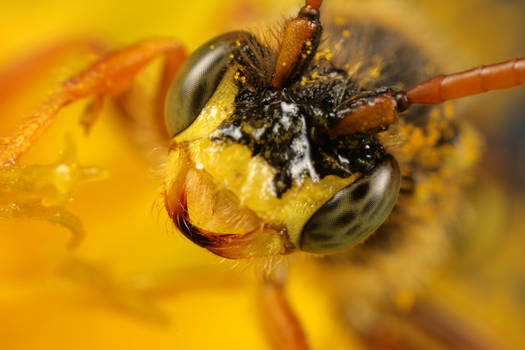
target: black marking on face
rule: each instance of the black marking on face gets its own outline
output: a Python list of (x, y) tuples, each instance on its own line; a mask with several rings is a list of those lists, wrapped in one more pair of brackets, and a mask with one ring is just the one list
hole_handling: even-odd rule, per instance
[(316, 69), (317, 74), (306, 86), (298, 84), (279, 90), (269, 87), (255, 90), (240, 84), (235, 103), (236, 108), (232, 116), (225, 120), (213, 134), (212, 139), (219, 142), (235, 142), (248, 146), (252, 151), (252, 155), (262, 157), (277, 171), (274, 180), (274, 187), (277, 197), (281, 197), (292, 185), (294, 181), (301, 183), (305, 175), (315, 182), (329, 175), (334, 175), (344, 178), (351, 176), (357, 172), (368, 172), (376, 166), (378, 161), (384, 157), (386, 153), (374, 133), (357, 133), (332, 139), (327, 136), (327, 130), (346, 115), (348, 111), (338, 111), (341, 102), (349, 99), (359, 91), (348, 78), (345, 72), (336, 69), (327, 61), (321, 61)]
[[(331, 138), (326, 132), (352, 110), (355, 98), (370, 97), (393, 90), (389, 87), (402, 88), (422, 79), (428, 61), (419, 49), (409, 44), (402, 36), (376, 24), (353, 19), (345, 25), (327, 22), (324, 37), (329, 48), (336, 48), (332, 59), (322, 55), (312, 61), (303, 73), (303, 77), (290, 86), (278, 90), (272, 87), (268, 78), (268, 64), (251, 64), (251, 56), (239, 64), (239, 72), (246, 77), (246, 82), (237, 81), (239, 90), (235, 100), (235, 112), (224, 121), (211, 137), (214, 141), (226, 143), (238, 143), (249, 147), (254, 157), (261, 157), (276, 170), (276, 174), (273, 180), (275, 194), (279, 199), (295, 183), (299, 184), (307, 177), (315, 182), (329, 175), (345, 178), (358, 172), (365, 173), (374, 169), (386, 154), (376, 135), (382, 129)], [(380, 74), (374, 82), (361, 82), (362, 75), (379, 64), (373, 58), (385, 57)], [(355, 71), (350, 63), (355, 64), (356, 53), (363, 56), (356, 73), (349, 75), (348, 71)], [(423, 112), (415, 107), (404, 115), (415, 120), (413, 114)], [(266, 73), (247, 71), (244, 66), (253, 68), (260, 65)], [(344, 36), (344, 32), (352, 32), (351, 36)], [(358, 38), (366, 38), (366, 45)]]

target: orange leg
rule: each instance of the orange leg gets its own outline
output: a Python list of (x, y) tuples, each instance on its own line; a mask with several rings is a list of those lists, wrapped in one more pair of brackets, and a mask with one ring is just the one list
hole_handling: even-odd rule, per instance
[(183, 52), (175, 50), (167, 53), (164, 62), (162, 73), (155, 96), (153, 100), (146, 98), (140, 86), (132, 86), (115, 99), (116, 104), (120, 111), (120, 115), (124, 120), (124, 127), (128, 129), (128, 134), (144, 149), (150, 150), (162, 144), (166, 145), (170, 138), (165, 127), (164, 114), (165, 100), (169, 88), (178, 70), (187, 57)]
[(47, 71), (67, 54), (73, 51), (77, 51), (82, 52), (86, 51), (94, 54), (98, 56), (106, 53), (106, 45), (96, 39), (79, 37), (63, 40), (50, 45), (28, 54), (23, 57), (18, 59), (0, 72), (0, 108), (4, 111), (6, 106), (14, 97), (30, 87), (32, 83)]
[(88, 133), (102, 111), (104, 104), (104, 97), (98, 94), (94, 99), (87, 107), (85, 111), (83, 116), (81, 117), (80, 122), (83, 127), (86, 134)]
[[(31, 146), (52, 122), (59, 111), (68, 104), (80, 99), (90, 97), (98, 97), (91, 117), (83, 119), (83, 123), (88, 129), (93, 123), (104, 97), (111, 97), (118, 96), (129, 86), (135, 75), (154, 59), (162, 55), (166, 57), (165, 80), (173, 76), (185, 57), (185, 51), (177, 41), (166, 39), (150, 39), (108, 55), (84, 71), (66, 81), (58, 92), (51, 96), (31, 118), (24, 123), (14, 135), (0, 140), (0, 166), (8, 166), (15, 163)], [(161, 93), (165, 93), (166, 88), (160, 89)]]
[(198, 269), (194, 268), (180, 270), (176, 269), (172, 270), (167, 265), (165, 270), (136, 275), (116, 277), (111, 264), (86, 260), (78, 257), (65, 256), (59, 271), (60, 276), (81, 286), (94, 297), (94, 305), (119, 312), (123, 315), (134, 317), (142, 321), (160, 325), (164, 325), (170, 322), (172, 317), (177, 317), (158, 305), (164, 300), (180, 297), (190, 291), (195, 291), (215, 289), (232, 291), (246, 288), (247, 280), (240, 274), (213, 268)]
[(276, 281), (264, 281), (261, 287), (260, 296), (260, 306), (263, 324), (268, 336), (268, 337), (275, 349), (282, 350), (306, 350), (310, 349), (307, 342), (305, 334), (299, 321), (288, 303), (284, 294), (284, 286), (280, 283)]

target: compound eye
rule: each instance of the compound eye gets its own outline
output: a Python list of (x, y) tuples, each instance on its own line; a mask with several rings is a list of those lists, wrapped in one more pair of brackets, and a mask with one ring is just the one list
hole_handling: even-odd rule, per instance
[(237, 31), (224, 34), (215, 38), (204, 44), (193, 53), (190, 56), (183, 64), (173, 82), (167, 95), (166, 104), (165, 119), (168, 132), (171, 137), (176, 135), (188, 127), (195, 120), (214, 93), (232, 60), (231, 55), (236, 48), (236, 44), (251, 36), (251, 34), (241, 31)]
[(398, 163), (392, 156), (388, 156), (384, 161), (373, 170), (337, 193), (312, 216), (303, 228), (300, 244), (302, 250), (313, 253), (329, 253), (336, 252), (361, 242), (379, 228), (387, 218), (391, 212), (397, 199), (400, 189), (401, 176)]

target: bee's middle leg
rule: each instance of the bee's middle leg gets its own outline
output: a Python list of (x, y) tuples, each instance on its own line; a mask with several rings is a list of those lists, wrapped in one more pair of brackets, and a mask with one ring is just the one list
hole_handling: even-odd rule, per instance
[(306, 350), (310, 349), (307, 340), (306, 335), (301, 324), (287, 300), (284, 291), (284, 282), (270, 276), (270, 278), (266, 278), (261, 284), (259, 294), (259, 302), (261, 319), (268, 338), (274, 348), (280, 350)]

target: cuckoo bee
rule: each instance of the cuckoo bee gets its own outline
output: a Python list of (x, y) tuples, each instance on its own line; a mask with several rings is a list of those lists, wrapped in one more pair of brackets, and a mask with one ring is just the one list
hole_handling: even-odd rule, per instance
[[(181, 67), (169, 91), (165, 114), (168, 131), (172, 138), (166, 175), (165, 205), (176, 226), (190, 240), (220, 256), (234, 259), (288, 254), (297, 251), (319, 254), (337, 253), (363, 242), (390, 220), (396, 204), (422, 189), (432, 176), (447, 167), (463, 167), (467, 162), (447, 166), (456, 155), (450, 148), (455, 143), (473, 142), (473, 135), (465, 136), (457, 122), (448, 119), (430, 105), (495, 89), (508, 88), (524, 83), (525, 60), (517, 59), (452, 75), (441, 75), (421, 83), (429, 67), (437, 65), (421, 53), (417, 46), (390, 30), (359, 20), (352, 21), (320, 22), (321, 1), (307, 1), (297, 16), (286, 24), (277, 51), (248, 32), (231, 32), (210, 40), (195, 51)], [(354, 67), (353, 37), (362, 35), (374, 41), (360, 55), (393, 58), (380, 64), (371, 61), (362, 67)]]
[[(0, 191), (8, 200), (0, 204), (7, 216), (41, 215), (71, 228), (78, 224), (62, 213), (60, 199), (49, 213), (49, 205), (34, 198), (63, 198), (49, 193), (50, 189), (61, 187), (65, 194), (80, 179), (95, 177), (95, 169), (80, 170), (75, 178), (69, 175), (74, 166), (64, 168), (61, 163), (48, 177), (55, 179), (58, 174), (67, 175), (59, 187), (42, 186), (42, 177), (35, 179), (33, 169), (19, 166), (18, 161), (53, 121), (60, 109), (82, 98), (95, 97), (92, 113), (82, 120), (87, 130), (92, 126), (105, 98), (111, 97), (132, 113), (123, 96), (137, 73), (159, 56), (164, 56), (164, 69), (152, 119), (165, 121), (169, 146), (164, 187), (165, 207), (175, 226), (191, 241), (222, 257), (236, 259), (293, 255), (296, 251), (324, 257), (336, 265), (341, 257), (357, 264), (375, 259), (385, 265), (385, 270), (396, 261), (385, 261), (378, 252), (386, 246), (411, 261), (410, 268), (424, 267), (439, 258), (433, 250), (441, 241), (447, 222), (458, 207), (458, 193), (463, 176), (477, 159), (477, 137), (467, 126), (453, 118), (447, 108), (439, 106), (447, 101), (493, 90), (514, 87), (525, 83), (525, 59), (519, 58), (454, 74), (429, 77), (429, 71), (439, 71), (439, 63), (424, 54), (417, 43), (392, 29), (359, 17), (335, 17), (327, 21), (321, 15), (322, 0), (307, 0), (297, 16), (287, 21), (276, 43), (267, 42), (246, 31), (229, 32), (210, 40), (188, 56), (179, 41), (165, 39), (150, 39), (109, 54), (79, 74), (72, 77), (12, 136), (0, 140)], [(273, 338), (282, 349), (305, 349), (307, 343), (299, 323), (284, 301), (279, 277), (271, 275), (263, 293), (267, 319), (274, 325)], [(51, 53), (63, 50), (66, 46), (52, 48)]]

